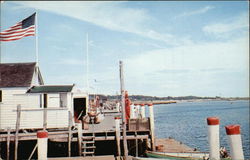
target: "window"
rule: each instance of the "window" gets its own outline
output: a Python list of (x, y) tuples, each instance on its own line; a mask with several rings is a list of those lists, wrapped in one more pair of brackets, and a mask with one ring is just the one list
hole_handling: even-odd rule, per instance
[(0, 102), (2, 102), (2, 90), (0, 90)]
[(60, 93), (60, 107), (66, 108), (67, 106), (67, 93)]

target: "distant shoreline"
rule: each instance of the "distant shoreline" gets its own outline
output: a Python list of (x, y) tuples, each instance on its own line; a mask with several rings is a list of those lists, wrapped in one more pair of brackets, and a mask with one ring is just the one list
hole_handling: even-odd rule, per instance
[(192, 102), (200, 102), (215, 101), (239, 101), (243, 100), (247, 101), (248, 100), (249, 102), (249, 99), (193, 99), (191, 100), (179, 100), (163, 101), (153, 101), (155, 100), (151, 101), (132, 101), (133, 104), (151, 104), (155, 105), (166, 104), (181, 103)]

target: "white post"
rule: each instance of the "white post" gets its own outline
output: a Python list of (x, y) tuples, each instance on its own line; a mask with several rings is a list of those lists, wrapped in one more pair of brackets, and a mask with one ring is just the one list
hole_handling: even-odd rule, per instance
[(152, 143), (152, 150), (155, 151), (155, 140), (154, 125), (154, 115), (153, 104), (148, 104), (149, 108), (150, 120), (150, 128), (152, 139), (151, 137)]
[(115, 117), (115, 128), (116, 132), (115, 130), (116, 135), (116, 139), (117, 149), (117, 156), (121, 156), (120, 141), (120, 119), (122, 118), (118, 117)]
[(135, 117), (135, 107), (133, 103), (131, 103), (130, 108), (130, 119), (134, 119)]
[(219, 147), (220, 149), (219, 134), (219, 118), (215, 117), (208, 117), (207, 120), (208, 128), (208, 132), (209, 148), (209, 159), (212, 160), (219, 160), (220, 158), (220, 152)]
[(141, 113), (141, 118), (145, 118), (145, 105), (143, 104), (139, 105), (141, 106), (141, 111), (140, 109)]
[(38, 160), (47, 160), (47, 150), (48, 146), (47, 148), (48, 140), (48, 132), (45, 130), (40, 130), (42, 131), (38, 131), (37, 134), (38, 151)]
[(230, 147), (230, 153), (232, 154), (230, 154), (232, 158), (232, 160), (244, 160), (244, 157), (242, 148), (242, 144), (240, 132), (240, 126), (238, 125), (229, 125), (225, 127), (227, 135), (228, 135), (228, 139)]

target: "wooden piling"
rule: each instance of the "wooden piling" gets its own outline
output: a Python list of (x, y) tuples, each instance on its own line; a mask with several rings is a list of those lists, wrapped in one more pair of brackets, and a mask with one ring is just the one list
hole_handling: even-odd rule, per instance
[(21, 110), (21, 105), (19, 105), (21, 104), (17, 105), (17, 113), (16, 126), (15, 141), (15, 151), (14, 155), (15, 155), (14, 159), (17, 160), (18, 154), (17, 156), (18, 152), (18, 135), (20, 126), (20, 122)]
[(12, 128), (8, 127), (7, 130), (7, 148), (6, 146), (7, 151), (7, 155), (6, 159), (9, 160), (10, 150), (10, 129)]
[(154, 115), (153, 104), (149, 104), (148, 107), (149, 105), (150, 120), (150, 125), (151, 139), (151, 147), (152, 151), (155, 151), (155, 140), (154, 125)]
[(124, 159), (127, 160), (128, 160), (128, 149), (127, 145), (126, 132), (126, 124), (125, 109), (125, 96), (124, 83), (123, 68), (123, 62), (121, 61), (119, 62), (120, 68), (120, 84), (121, 94), (122, 114), (122, 125), (123, 131), (122, 129), (123, 134), (123, 138), (124, 154)]
[(81, 122), (77, 124), (78, 138), (78, 148), (79, 156), (83, 155), (82, 154), (82, 123)]
[(116, 141), (117, 149), (117, 156), (120, 157), (121, 156), (120, 141), (120, 118), (119, 117), (115, 117), (115, 121), (116, 125), (115, 132)]
[(68, 138), (68, 157), (71, 157), (71, 143), (72, 133), (71, 129), (72, 125), (72, 118), (71, 111), (68, 111), (68, 119), (69, 117), (68, 122), (68, 133), (69, 131)]

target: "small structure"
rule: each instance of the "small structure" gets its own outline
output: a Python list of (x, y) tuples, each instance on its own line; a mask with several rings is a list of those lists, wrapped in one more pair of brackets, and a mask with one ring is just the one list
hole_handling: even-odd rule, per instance
[[(44, 85), (43, 79), (38, 66), (34, 63), (4, 63), (0, 65), (0, 131), (6, 130), (8, 128), (15, 129), (17, 119), (20, 118), (20, 124), (19, 129), (29, 129), (52, 128), (67, 128), (69, 123), (69, 113), (71, 113), (73, 117), (80, 118), (86, 114), (87, 106), (88, 99), (86, 94), (79, 92), (74, 92), (74, 85)], [(21, 111), (20, 117), (17, 116), (17, 105), (21, 106), (20, 113)], [(72, 117), (73, 126), (74, 125), (74, 121)]]

